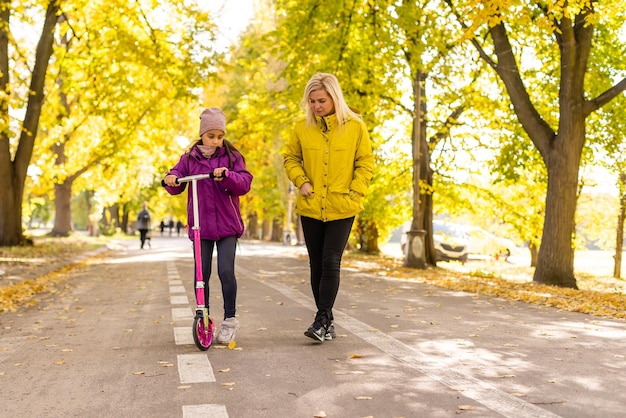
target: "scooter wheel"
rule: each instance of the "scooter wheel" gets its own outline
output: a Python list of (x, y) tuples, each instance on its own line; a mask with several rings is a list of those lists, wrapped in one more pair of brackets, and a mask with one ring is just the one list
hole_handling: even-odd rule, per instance
[(214, 325), (210, 317), (208, 327), (205, 327), (204, 321), (204, 317), (197, 317), (194, 319), (193, 330), (193, 335), (194, 341), (199, 350), (205, 351), (211, 346), (213, 338)]

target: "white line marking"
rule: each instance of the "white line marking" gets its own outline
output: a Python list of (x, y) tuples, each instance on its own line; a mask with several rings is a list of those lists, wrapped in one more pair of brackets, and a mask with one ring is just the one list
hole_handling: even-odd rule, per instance
[[(506, 417), (519, 418), (555, 418), (559, 416), (506, 393), (487, 383), (468, 375), (452, 370), (442, 368), (436, 359), (423, 353), (380, 331), (373, 332), (372, 327), (342, 312), (336, 311), (335, 317), (341, 319), (335, 322), (377, 348), (399, 361), (424, 374), (450, 388), (460, 387), (467, 388), (463, 392), (463, 396), (476, 400), (490, 409)], [(304, 306), (311, 306), (311, 299), (299, 292), (277, 282), (258, 280), (258, 273), (248, 270), (248, 276), (276, 290), (296, 302)]]
[(178, 295), (174, 296), (170, 296), (170, 303), (173, 305), (188, 305), (189, 303), (188, 297), (185, 295)]
[(174, 280), (170, 280), (169, 283), (170, 286), (178, 286), (183, 285), (182, 280), (178, 279)]
[(172, 318), (174, 321), (183, 320), (188, 320), (193, 319), (194, 315), (194, 311), (190, 308), (189, 307), (185, 308), (172, 308), (171, 310), (172, 314)]
[(166, 266), (168, 278), (171, 279), (179, 279), (180, 277), (175, 262), (171, 261), (168, 261)]
[(211, 365), (206, 354), (186, 354), (184, 355), (178, 355), (178, 367), (181, 384), (193, 383), (216, 382)]
[(194, 344), (192, 332), (192, 327), (173, 327), (174, 331), (175, 343), (177, 345), (183, 345)]
[(202, 405), (187, 405), (183, 406), (183, 418), (228, 418), (228, 414), (224, 405), (212, 404), (206, 404)]
[(170, 286), (170, 293), (185, 293), (185, 287), (181, 285), (182, 286)]

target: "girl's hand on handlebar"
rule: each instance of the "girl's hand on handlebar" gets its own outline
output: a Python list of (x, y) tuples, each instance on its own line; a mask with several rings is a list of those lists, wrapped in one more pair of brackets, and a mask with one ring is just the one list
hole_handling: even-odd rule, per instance
[(215, 182), (216, 181), (221, 181), (225, 178), (228, 177), (228, 169), (225, 167), (218, 167), (220, 168), (215, 168), (213, 172)]
[(164, 182), (167, 186), (174, 187), (180, 186), (181, 185), (176, 182), (177, 178), (175, 175), (169, 174), (165, 176), (164, 181)]

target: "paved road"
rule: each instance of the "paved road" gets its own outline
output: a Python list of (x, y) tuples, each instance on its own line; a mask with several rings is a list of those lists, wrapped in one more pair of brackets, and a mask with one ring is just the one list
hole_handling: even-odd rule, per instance
[[(622, 417), (626, 408), (626, 323), (509, 301), (444, 290), (425, 284), (372, 276), (353, 269), (345, 269), (336, 311), (337, 339), (318, 345), (302, 335), (313, 316), (306, 259), (301, 248), (242, 241), (237, 258), (239, 283), (238, 316), (241, 323), (235, 350), (217, 346), (201, 353), (191, 341), (192, 303), (192, 265), (190, 245), (186, 239), (155, 237), (150, 250), (139, 250), (135, 241), (123, 243), (105, 257), (92, 259), (88, 265), (73, 272), (63, 289), (33, 307), (0, 315), (0, 416), (96, 417), (311, 417), (318, 416), (339, 417)], [(212, 313), (219, 317), (222, 303), (217, 278), (212, 278)]]

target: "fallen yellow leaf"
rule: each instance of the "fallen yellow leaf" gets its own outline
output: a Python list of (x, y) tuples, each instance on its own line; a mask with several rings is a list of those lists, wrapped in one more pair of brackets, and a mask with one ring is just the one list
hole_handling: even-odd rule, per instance
[(475, 407), (471, 405), (459, 405), (457, 408), (460, 410), (471, 410), (475, 409)]

